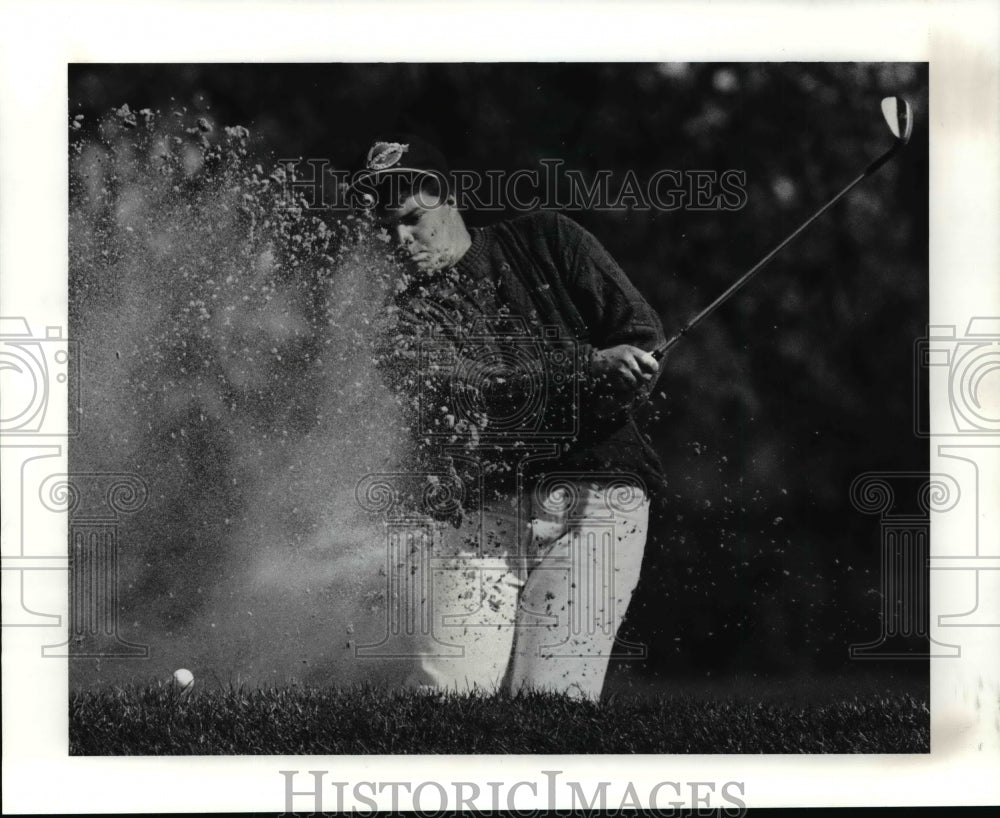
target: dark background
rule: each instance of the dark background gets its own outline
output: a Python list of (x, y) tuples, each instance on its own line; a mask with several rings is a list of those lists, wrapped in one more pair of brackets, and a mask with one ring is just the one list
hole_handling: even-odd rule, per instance
[[(455, 168), (537, 169), (541, 158), (559, 158), (588, 177), (601, 168), (646, 178), (658, 169), (744, 170), (748, 201), (740, 211), (604, 211), (567, 213), (596, 234), (659, 313), (670, 335), (892, 143), (878, 106), (886, 95), (905, 95), (917, 114), (912, 142), (902, 156), (856, 189), (776, 259), (761, 277), (690, 335), (669, 358), (647, 429), (668, 470), (669, 490), (657, 501), (643, 579), (623, 636), (648, 648), (647, 660), (623, 663), (616, 673), (655, 678), (861, 672), (848, 658), (848, 645), (878, 637), (880, 522), (852, 508), (847, 487), (865, 471), (927, 470), (927, 445), (913, 434), (913, 350), (928, 321), (927, 67), (922, 64), (819, 64), (74, 65), (69, 72), (69, 115), (83, 115), (84, 128), (122, 104), (204, 118), (214, 126), (246, 125), (253, 134), (252, 149), (267, 168), (278, 158), (329, 158), (333, 167), (349, 167), (374, 136), (390, 131), (420, 132), (439, 145)], [(74, 471), (112, 467), (140, 470), (154, 488), (152, 508), (122, 538), (159, 558), (124, 560), (123, 619), (191, 586), (198, 572), (218, 572), (220, 540), (208, 517), (240, 514), (242, 498), (224, 491), (226, 454), (220, 443), (210, 466), (157, 470), (132, 447), (116, 458), (114, 443), (92, 422), (71, 452)], [(108, 361), (85, 351), (97, 317), (115, 317), (115, 298), (94, 279), (122, 275), (113, 265), (76, 264), (71, 256), (71, 329), (84, 345), (82, 379), (85, 407), (97, 417)], [(169, 553), (201, 566), (179, 580), (166, 568)], [(188, 594), (179, 625), (198, 618), (198, 597)], [(892, 663), (891, 671), (927, 673), (924, 663)], [(190, 498), (163, 499), (179, 481)], [(502, 217), (468, 214), (472, 224)], [(159, 452), (170, 452), (163, 428)]]

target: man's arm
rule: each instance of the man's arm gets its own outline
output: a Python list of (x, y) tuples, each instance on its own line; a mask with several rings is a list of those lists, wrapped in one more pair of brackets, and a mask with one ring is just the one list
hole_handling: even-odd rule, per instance
[[(430, 321), (416, 304), (405, 308), (391, 307), (384, 318), (374, 353), (375, 363), (387, 383), (419, 417), (419, 424), (424, 433), (454, 438), (452, 442), (488, 431), (490, 418), (508, 418), (530, 403), (546, 379), (553, 377), (552, 367), (566, 369), (566, 377), (560, 381), (565, 389), (572, 390), (571, 374), (575, 373), (575, 362), (571, 354), (545, 359), (543, 350), (534, 348), (535, 340), (526, 335), (527, 346), (516, 344), (522, 336), (514, 336), (514, 345), (481, 332), (470, 333), (466, 327), (452, 326), (445, 331), (441, 325)], [(543, 393), (554, 399), (555, 391), (550, 387)]]
[(590, 369), (599, 392), (610, 392), (625, 399), (647, 394), (655, 383), (659, 369), (658, 362), (649, 353), (665, 340), (660, 318), (607, 251), (592, 235), (570, 219), (560, 215), (555, 218), (556, 239), (568, 278), (567, 285), (591, 332), (594, 349), (590, 357)]

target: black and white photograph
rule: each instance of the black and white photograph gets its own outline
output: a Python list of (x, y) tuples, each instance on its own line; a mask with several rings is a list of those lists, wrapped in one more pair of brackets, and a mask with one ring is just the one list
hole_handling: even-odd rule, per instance
[[(886, 597), (879, 504), (885, 491), (899, 493), (889, 513), (912, 516), (908, 560), (926, 552), (927, 447), (914, 429), (913, 350), (927, 319), (927, 66), (922, 64), (536, 64), (70, 65), (70, 335), (79, 345), (80, 434), (69, 443), (74, 569), (70, 686), (73, 753), (275, 753), (928, 752), (928, 649), (925, 575)], [(93, 533), (94, 504), (107, 502), (116, 516), (114, 539)], [(128, 729), (134, 708), (148, 715)]]
[[(46, 240), (64, 264), (64, 318), (10, 301), (2, 313), (5, 644), (31, 637), (33, 662), (60, 669), (56, 698), (66, 720), (54, 742), (67, 764), (184, 763), (193, 771), (212, 756), (256, 763), (276, 810), (512, 809), (517, 806), (743, 810), (794, 803), (754, 797), (753, 759), (933, 763), (941, 748), (976, 745), (984, 762), (1000, 743), (990, 724), (1000, 702), (997, 676), (960, 667), (997, 641), (994, 499), (1000, 307), (986, 296), (971, 314), (943, 310), (935, 295), (956, 242), (937, 229), (941, 191), (934, 124), (953, 120), (956, 104), (934, 90), (934, 60), (886, 50), (887, 57), (685, 56), (555, 59), (315, 58), (265, 50), (251, 62), (220, 48), (218, 56), (111, 60), (83, 52), (62, 64), (62, 185)], [(489, 781), (478, 761), (517, 765), (519, 781)], [(656, 757), (680, 759), (673, 769), (625, 768)], [(742, 760), (698, 774), (704, 756)]]

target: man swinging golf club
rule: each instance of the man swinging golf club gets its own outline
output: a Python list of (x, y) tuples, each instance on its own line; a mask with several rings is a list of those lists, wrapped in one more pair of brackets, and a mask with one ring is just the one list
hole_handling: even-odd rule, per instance
[(913, 122), (909, 104), (891, 96), (882, 102), (882, 112), (895, 138), (895, 144), (666, 342), (656, 315), (598, 241), (566, 217), (540, 211), (481, 229), (468, 229), (447, 186), (447, 167), (440, 153), (417, 138), (384, 139), (371, 145), (359, 183), (410, 266), (386, 315), (378, 361), (391, 385), (417, 403), (416, 463), (425, 466), (427, 478), (440, 490), (442, 478), (460, 498), (436, 518), (435, 536), (425, 546), (435, 559), (429, 594), (421, 600), (428, 612), (427, 643), (411, 680), (416, 685), (456, 690), (541, 689), (587, 698), (600, 696), (613, 642), (638, 581), (647, 532), (650, 488), (662, 482), (662, 468), (627, 411), (631, 403), (648, 395), (664, 355), (693, 328), (739, 290), (785, 246), (845, 194), (895, 156), (909, 140)]
[(664, 340), (660, 319), (597, 240), (569, 218), (539, 211), (480, 229), (468, 227), (448, 187), (448, 167), (438, 150), (413, 135), (374, 142), (354, 183), (399, 247), (406, 267), (381, 329), (378, 363), (389, 383), (414, 406), (414, 466), (438, 491), (462, 496), (436, 519), (427, 557), (433, 566), (429, 591), (421, 601), (429, 624), (412, 684), (461, 691), (542, 689), (585, 698), (599, 698), (615, 637), (637, 583), (647, 534), (650, 488), (663, 480), (659, 461), (624, 408), (653, 384), (659, 366), (649, 352)]

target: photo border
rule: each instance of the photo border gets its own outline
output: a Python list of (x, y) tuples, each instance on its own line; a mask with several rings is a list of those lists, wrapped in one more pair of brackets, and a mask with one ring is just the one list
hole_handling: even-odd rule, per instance
[[(485, 61), (894, 61), (930, 63), (930, 324), (964, 329), (971, 318), (1000, 303), (996, 273), (1000, 267), (996, 223), (1000, 200), (997, 7), (993, 2), (885, 2), (872, 4), (787, 2), (657, 4), (639, 2), (556, 4), (521, 3), (431, 4), (263, 2), (245, 6), (226, 3), (15, 1), (0, 5), (0, 298), (4, 315), (25, 315), (34, 326), (66, 327), (67, 65), (72, 62)], [(978, 682), (996, 680), (1000, 628), (948, 628), (945, 641), (961, 643), (962, 657), (931, 661), (932, 752), (926, 755), (828, 756), (346, 756), (105, 758), (66, 756), (68, 676), (65, 660), (42, 659), (38, 646), (57, 642), (57, 628), (3, 628), (3, 806), (5, 812), (171, 811), (283, 811), (285, 783), (279, 771), (328, 769), (336, 780), (512, 780), (543, 780), (543, 770), (560, 770), (566, 779), (597, 781), (619, 766), (640, 794), (661, 781), (745, 781), (749, 807), (971, 804), (996, 804), (1000, 790), (995, 782), (1000, 739), (992, 730), (996, 711), (976, 711), (972, 704)], [(967, 586), (953, 571), (932, 571), (932, 619), (968, 610)], [(976, 533), (932, 513), (932, 556), (955, 557)], [(37, 606), (67, 619), (66, 574), (57, 568), (32, 593)], [(1000, 496), (996, 451), (985, 456), (973, 489), (982, 499)], [(947, 436), (931, 435), (930, 473), (951, 471), (941, 446), (957, 445)], [(947, 395), (931, 390), (932, 432), (948, 414)], [(547, 805), (523, 788), (516, 803), (525, 810)], [(46, 541), (65, 544), (66, 529), (47, 523)], [(963, 445), (987, 449), (991, 439), (965, 440)], [(5, 486), (3, 510), (14, 500)], [(13, 605), (4, 597), (4, 622)]]

